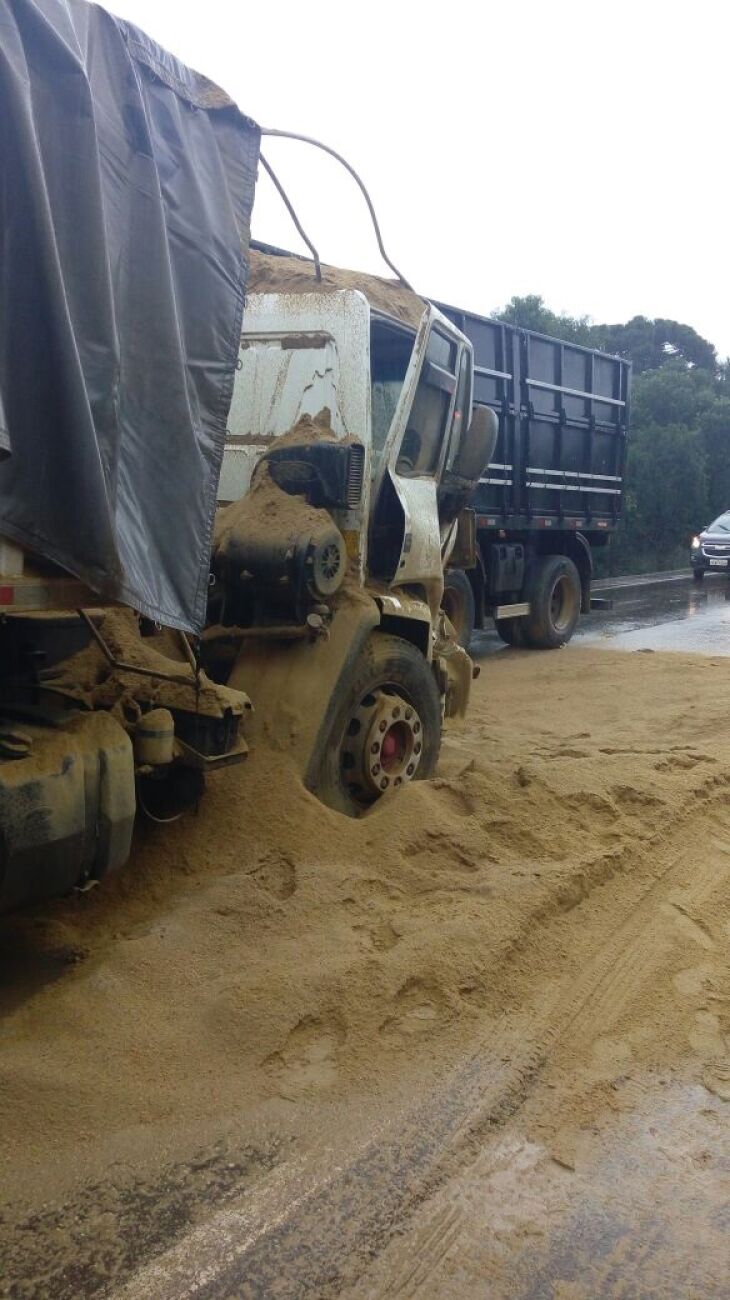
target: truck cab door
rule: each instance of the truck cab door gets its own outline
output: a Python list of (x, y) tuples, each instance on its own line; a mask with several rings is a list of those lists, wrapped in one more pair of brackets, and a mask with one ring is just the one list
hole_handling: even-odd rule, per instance
[(375, 476), (369, 551), (370, 571), (376, 576), (384, 577), (392, 586), (422, 586), (434, 617), (440, 602), (443, 587), (442, 528), (439, 516), (439, 486), (453, 446), (459, 441), (462, 423), (467, 423), (471, 393), (471, 346), (457, 328), (431, 306), (421, 321), (405, 380)]

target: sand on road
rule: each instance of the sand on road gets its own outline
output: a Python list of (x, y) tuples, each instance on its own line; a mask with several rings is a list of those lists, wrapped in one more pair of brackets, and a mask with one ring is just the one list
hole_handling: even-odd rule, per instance
[[(727, 855), (730, 760), (728, 660), (675, 654), (627, 654), (572, 646), (553, 654), (508, 651), (484, 667), (466, 726), (447, 735), (438, 779), (416, 785), (356, 823), (320, 807), (276, 754), (262, 752), (211, 781), (200, 813), (169, 827), (140, 826), (130, 867), (105, 886), (1, 923), (0, 1117), (3, 1152), (1, 1233), (7, 1295), (100, 1296), (232, 1202), (306, 1167), (343, 1163), (387, 1117), (405, 1114), (461, 1062), (501, 1051), (507, 1065), (539, 1026), (558, 1026), (540, 1040), (538, 1089), (523, 1078), (517, 1129), (503, 1117), (462, 1144), (420, 1208), (403, 1204), (406, 1256), (382, 1229), (371, 1250), (332, 1268), (328, 1292), (315, 1278), (286, 1294), (392, 1294), (445, 1294), (530, 1295), (515, 1263), (528, 1242), (577, 1209), (565, 1184), (582, 1174), (584, 1193), (624, 1178), (626, 1149), (645, 1139), (658, 1094), (665, 1099), (658, 1130), (676, 1135), (673, 1163), (719, 1194), (730, 1091)], [(587, 1289), (554, 1252), (546, 1264), (563, 1288), (543, 1293), (564, 1297), (634, 1294), (631, 1290)], [(486, 1235), (483, 1207), (500, 1204), (504, 1219)], [(572, 1020), (567, 989), (587, 989)], [(413, 1252), (431, 1263), (408, 1282)], [(625, 1270), (639, 1267), (625, 1250)]]

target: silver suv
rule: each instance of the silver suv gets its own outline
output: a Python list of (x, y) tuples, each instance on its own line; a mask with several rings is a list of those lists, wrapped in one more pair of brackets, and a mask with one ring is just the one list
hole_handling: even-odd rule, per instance
[(702, 581), (707, 570), (730, 573), (730, 511), (726, 511), (719, 516), (704, 530), (692, 539), (690, 557), (690, 561), (694, 580), (698, 582)]

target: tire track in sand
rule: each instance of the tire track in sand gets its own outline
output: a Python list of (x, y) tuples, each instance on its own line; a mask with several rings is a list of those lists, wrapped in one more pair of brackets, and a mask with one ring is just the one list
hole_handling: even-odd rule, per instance
[[(571, 973), (549, 992), (534, 990), (528, 1018), (519, 1012), (489, 1036), (475, 1053), (397, 1126), (385, 1126), (345, 1168), (335, 1168), (323, 1177), (302, 1175), (297, 1186), (285, 1176), (277, 1186), (265, 1187), (240, 1206), (225, 1211), (150, 1265), (116, 1295), (122, 1300), (213, 1300), (334, 1296), (358, 1279), (413, 1212), (424, 1204), (454, 1169), (470, 1163), (486, 1141), (520, 1108), (558, 1043), (570, 1034), (575, 1041), (594, 1032), (597, 1015), (617, 1015), (661, 962), (663, 939), (652, 918), (686, 873), (688, 853), (695, 854), (699, 825), (706, 824), (709, 808), (727, 797), (721, 782), (680, 826), (670, 828), (662, 844), (637, 845), (638, 866), (651, 853), (653, 878), (625, 898), (627, 875), (623, 871), (601, 887), (608, 895), (600, 915), (600, 933), (606, 930), (606, 914), (615, 914), (611, 939), (599, 946), (577, 977)], [(416, 1235), (418, 1265), (393, 1278), (383, 1296), (414, 1296), (427, 1263), (432, 1266), (453, 1248), (459, 1234), (459, 1216), (438, 1211)], [(697, 861), (690, 884), (681, 886), (681, 907), (692, 912), (717, 884), (718, 870), (730, 874), (730, 852), (721, 847), (711, 860)], [(730, 817), (721, 815), (715, 822), (730, 836)], [(586, 901), (595, 909), (595, 891)]]
[[(583, 972), (575, 993), (580, 1005), (575, 1009), (575, 999), (568, 997), (568, 1003), (575, 1012), (553, 1041), (570, 1039), (570, 1047), (579, 1048), (594, 1039), (598, 1023), (605, 1032), (653, 978), (673, 946), (673, 936), (659, 916), (674, 911), (698, 929), (691, 937), (702, 948), (715, 941), (691, 914), (702, 907), (723, 881), (730, 882), (730, 816), (721, 820), (728, 836), (724, 843), (713, 843), (711, 853), (694, 867), (691, 883), (681, 889), (681, 902), (666, 896), (675, 892), (675, 877), (687, 870), (687, 849), (694, 856), (696, 841), (689, 829), (684, 830), (681, 848), (675, 845), (654, 882), (646, 889), (636, 908)], [(431, 1207), (422, 1205), (423, 1222), (408, 1235), (403, 1264), (375, 1289), (368, 1288), (366, 1279), (350, 1293), (352, 1298), (377, 1296), (377, 1300), (409, 1300), (419, 1295), (430, 1277), (453, 1251), (458, 1256), (462, 1234), (467, 1230), (465, 1216), (458, 1206), (436, 1196)], [(485, 1154), (490, 1142), (475, 1152), (475, 1159)], [(502, 1139), (498, 1131), (494, 1135), (495, 1144)], [(563, 998), (558, 993), (556, 1013)]]

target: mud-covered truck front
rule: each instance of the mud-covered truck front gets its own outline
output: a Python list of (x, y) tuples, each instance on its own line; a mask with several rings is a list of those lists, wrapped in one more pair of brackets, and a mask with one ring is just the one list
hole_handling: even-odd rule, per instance
[(238, 349), (260, 132), (221, 91), (171, 57), (134, 28), (81, 0), (0, 0), (0, 539), (0, 912), (90, 884), (127, 860), (137, 804), (163, 819), (199, 795), (203, 773), (243, 756), (247, 696), (206, 680), (191, 644), (205, 620), (218, 475)]
[(466, 564), (473, 555), (473, 539), (464, 531), (465, 507), (493, 451), (497, 418), (485, 407), (472, 416), (473, 356), (469, 340), (442, 313), (393, 283), (327, 269), (319, 282), (311, 262), (252, 251), (250, 286), (219, 492), (223, 504), (216, 530), (209, 625), (203, 637), (203, 661), (211, 678), (249, 693), (256, 707), (248, 731), (255, 745), (270, 743), (292, 755), (311, 791), (342, 812), (358, 814), (392, 791), (436, 770), (444, 718), (464, 716), (474, 668), (442, 612), (444, 564), (458, 547)]
[(605, 547), (622, 516), (632, 366), (625, 359), (445, 305), (442, 312), (468, 336), (474, 349), (475, 402), (494, 411), (500, 423), (496, 449), (474, 495), (477, 536), (476, 564), (468, 572), (453, 564), (446, 575), (445, 606), (465, 645), (472, 631), (493, 618), (498, 634), (508, 644), (544, 649), (561, 647), (571, 638), (580, 614), (590, 610), (594, 551)]

